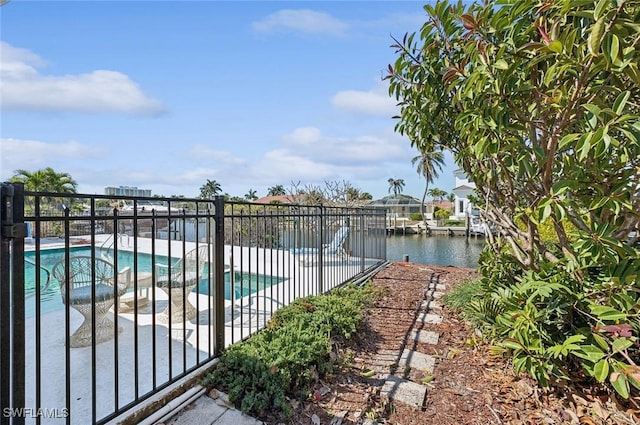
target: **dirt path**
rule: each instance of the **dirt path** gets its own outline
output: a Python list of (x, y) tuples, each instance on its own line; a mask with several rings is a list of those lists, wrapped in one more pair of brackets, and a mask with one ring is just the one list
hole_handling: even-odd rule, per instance
[[(438, 301), (440, 295), (458, 284), (477, 277), (475, 270), (406, 263), (394, 263), (374, 277), (373, 284), (384, 290), (384, 296), (366, 312), (364, 327), (356, 340), (339, 350), (345, 367), (342, 372), (318, 382), (308, 402), (299, 406), (290, 424), (316, 424), (339, 425), (383, 423), (403, 425), (420, 424), (454, 425), (467, 424), (636, 424), (638, 412), (627, 409), (607, 395), (582, 393), (564, 397), (543, 391), (530, 378), (514, 376), (511, 367), (503, 359), (490, 355), (487, 346), (482, 345), (472, 329)], [(417, 407), (389, 399), (384, 392), (384, 383), (390, 374), (426, 387), (426, 396)], [(401, 362), (403, 353), (419, 353), (435, 360), (433, 370), (412, 368)], [(420, 342), (415, 340), (415, 331), (432, 336), (437, 333), (437, 341)], [(442, 322), (423, 321), (424, 313), (442, 318)]]

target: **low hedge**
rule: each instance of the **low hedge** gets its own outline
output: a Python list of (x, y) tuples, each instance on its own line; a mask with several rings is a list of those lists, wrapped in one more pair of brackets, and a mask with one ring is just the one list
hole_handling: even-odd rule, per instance
[(217, 388), (227, 393), (231, 402), (246, 414), (260, 416), (267, 412), (285, 417), (290, 415), (291, 409), (287, 399), (304, 397), (308, 395), (307, 385), (333, 370), (337, 357), (331, 354), (334, 350), (333, 344), (336, 339), (348, 339), (356, 333), (362, 320), (362, 311), (369, 302), (375, 298), (376, 292), (371, 285), (359, 286), (348, 284), (327, 294), (299, 299), (277, 312), (265, 329), (243, 342), (232, 345), (223, 353), (217, 366), (203, 379), (203, 385)]

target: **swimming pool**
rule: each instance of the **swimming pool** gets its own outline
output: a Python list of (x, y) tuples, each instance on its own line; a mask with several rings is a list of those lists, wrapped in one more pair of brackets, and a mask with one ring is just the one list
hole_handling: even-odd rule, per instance
[[(49, 275), (55, 264), (63, 259), (65, 255), (65, 248), (41, 250), (40, 259), (40, 310), (42, 314), (64, 308), (60, 294), (58, 281)], [(244, 273), (237, 270), (234, 275), (234, 295), (236, 299), (253, 294), (283, 281), (285, 279), (272, 276)], [(25, 256), (25, 317), (34, 317), (36, 308), (36, 280), (35, 251), (26, 251)], [(156, 255), (154, 259), (150, 254), (138, 252), (135, 257), (133, 252), (119, 250), (118, 255), (118, 269), (121, 270), (126, 267), (131, 267), (133, 273), (134, 258), (137, 258), (137, 269), (139, 273), (152, 271), (154, 262), (157, 264), (168, 265), (168, 257)], [(70, 247), (70, 256), (88, 255), (92, 254), (93, 246)], [(209, 280), (205, 276), (194, 290), (201, 294), (210, 295)], [(232, 300), (230, 273), (227, 270), (225, 274), (225, 299)], [(103, 256), (113, 259), (113, 250), (97, 249), (96, 258)], [(172, 258), (173, 265), (179, 258)]]

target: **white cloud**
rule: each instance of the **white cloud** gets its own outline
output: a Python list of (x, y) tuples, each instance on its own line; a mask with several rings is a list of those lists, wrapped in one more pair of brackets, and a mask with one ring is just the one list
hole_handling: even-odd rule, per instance
[(370, 116), (380, 116), (391, 117), (399, 113), (399, 109), (396, 105), (396, 101), (388, 95), (388, 85), (381, 82), (369, 91), (349, 90), (341, 91), (334, 95), (331, 101), (334, 106), (341, 109), (358, 114)]
[(385, 94), (368, 91), (347, 90), (339, 92), (332, 98), (333, 105), (339, 108), (363, 115), (380, 116), (386, 116), (391, 117), (397, 114), (399, 111), (394, 100)]
[(82, 74), (57, 76), (43, 75), (37, 69), (45, 64), (38, 56), (25, 49), (16, 48), (5, 42), (0, 42), (0, 105), (3, 110), (43, 111), (97, 113), (114, 113), (144, 115), (153, 115), (163, 112), (165, 108), (160, 102), (149, 97), (126, 75), (116, 71), (106, 70), (97, 70)]
[(310, 34), (321, 34), (333, 36), (341, 36), (346, 32), (348, 25), (344, 22), (339, 20), (324, 12), (319, 12), (307, 9), (300, 9), (296, 10), (290, 9), (283, 9), (267, 16), (263, 19), (252, 24), (254, 30), (259, 32), (292, 31)]
[(236, 157), (231, 153), (227, 151), (223, 151), (212, 149), (208, 147), (201, 145), (196, 145), (189, 150), (189, 156), (194, 159), (203, 160), (214, 161), (218, 164), (238, 165), (242, 164), (246, 162), (244, 159)]
[(104, 149), (95, 148), (84, 145), (74, 141), (70, 141), (62, 143), (50, 143), (32, 140), (24, 140), (9, 138), (0, 138), (0, 157), (2, 160), (3, 174), (10, 173), (17, 169), (23, 169), (30, 170), (44, 167), (67, 160), (77, 160), (96, 159), (101, 157), (106, 153)]
[(323, 136), (318, 128), (310, 127), (305, 127), (296, 129), (283, 137), (286, 149), (301, 158), (306, 158), (310, 160), (338, 164), (349, 164), (353, 166), (357, 166), (390, 161), (405, 160), (407, 156), (406, 146), (397, 139), (391, 139), (370, 135), (365, 135), (350, 137), (335, 137)]
[(293, 130), (291, 133), (284, 135), (283, 139), (288, 142), (302, 146), (305, 145), (312, 145), (321, 141), (322, 138), (320, 130), (314, 127), (303, 127)]

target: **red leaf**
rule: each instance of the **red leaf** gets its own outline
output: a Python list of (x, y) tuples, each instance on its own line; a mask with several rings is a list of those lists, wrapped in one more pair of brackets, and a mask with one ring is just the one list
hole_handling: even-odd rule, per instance
[(631, 325), (627, 323), (616, 325), (607, 325), (601, 328), (603, 331), (608, 332), (612, 334), (617, 337), (631, 337), (633, 334), (633, 329)]
[(462, 15), (461, 16), (461, 20), (463, 25), (465, 29), (469, 30), (473, 30), (477, 27), (477, 23), (473, 17), (474, 16), (472, 16), (468, 14), (464, 14)]
[(550, 44), (551, 42), (551, 41), (545, 30), (541, 27), (538, 27), (538, 31), (539, 31), (542, 37), (547, 44)]

